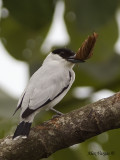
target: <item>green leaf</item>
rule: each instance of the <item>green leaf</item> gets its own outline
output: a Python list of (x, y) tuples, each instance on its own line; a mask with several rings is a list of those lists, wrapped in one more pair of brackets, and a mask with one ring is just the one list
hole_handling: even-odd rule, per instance
[(33, 0), (28, 1), (28, 0), (21, 1), (17, 0), (13, 0), (9, 1), (5, 0), (4, 2), (4, 6), (9, 10), (9, 16), (1, 21), (1, 38), (3, 43), (10, 54), (17, 59), (22, 60), (28, 61), (30, 63), (36, 62), (40, 57), (40, 47), (45, 38), (50, 26), (52, 19), (54, 11), (54, 0), (46, 1), (44, 3), (40, 0), (33, 1)]
[(4, 0), (4, 5), (9, 11), (11, 16), (17, 21), (21, 24), (26, 26), (27, 27), (35, 30), (38, 29), (38, 30), (44, 27), (50, 23), (51, 23), (52, 18), (54, 10), (54, 1), (52, 0), (44, 0), (44, 4), (42, 0), (13, 0), (7, 1), (9, 0)]
[(95, 1), (97, 0), (88, 0), (80, 1), (82, 0), (77, 1), (65, 0), (66, 8), (66, 15), (65, 13), (66, 22), (70, 24), (68, 25), (75, 25), (77, 30), (79, 30), (83, 32), (90, 31), (90, 30), (93, 31), (98, 28), (106, 24), (111, 18), (115, 13), (118, 6), (118, 0), (111, 1), (107, 0), (103, 1), (105, 0)]

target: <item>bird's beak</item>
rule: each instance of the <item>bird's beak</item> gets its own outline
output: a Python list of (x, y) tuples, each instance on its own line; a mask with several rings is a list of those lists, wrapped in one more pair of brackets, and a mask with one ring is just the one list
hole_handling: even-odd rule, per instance
[(86, 62), (84, 60), (76, 59), (75, 56), (72, 56), (67, 59), (69, 62), (75, 63), (79, 63)]

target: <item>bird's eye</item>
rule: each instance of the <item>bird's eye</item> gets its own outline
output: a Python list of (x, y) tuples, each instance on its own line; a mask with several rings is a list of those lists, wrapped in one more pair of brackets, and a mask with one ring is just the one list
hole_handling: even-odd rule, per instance
[(61, 52), (60, 55), (62, 58), (65, 58), (65, 53), (63, 52)]

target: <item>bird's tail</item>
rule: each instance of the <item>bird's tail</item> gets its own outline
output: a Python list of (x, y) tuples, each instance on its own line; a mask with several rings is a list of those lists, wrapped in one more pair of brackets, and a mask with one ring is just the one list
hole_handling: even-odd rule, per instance
[(28, 137), (30, 131), (31, 125), (32, 123), (22, 121), (17, 127), (13, 136), (13, 140), (14, 139), (20, 136), (26, 138)]

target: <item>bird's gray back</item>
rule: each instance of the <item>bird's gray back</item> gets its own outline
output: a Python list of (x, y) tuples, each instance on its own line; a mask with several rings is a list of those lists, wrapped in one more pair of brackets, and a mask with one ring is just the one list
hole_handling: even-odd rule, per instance
[(49, 99), (51, 100), (62, 91), (62, 89), (69, 85), (70, 81), (70, 75), (69, 70), (64, 68), (65, 67), (61, 67), (54, 65), (46, 65), (48, 66), (43, 66), (36, 71), (31, 78), (28, 85), (26, 89), (26, 92), (23, 101), (22, 105), (23, 111), (29, 106), (29, 108), (34, 109), (36, 109), (43, 104)]

